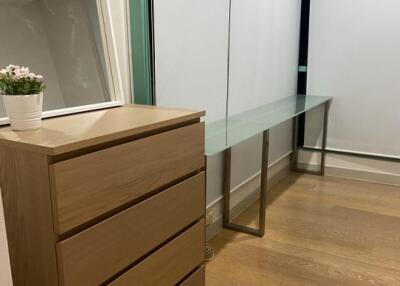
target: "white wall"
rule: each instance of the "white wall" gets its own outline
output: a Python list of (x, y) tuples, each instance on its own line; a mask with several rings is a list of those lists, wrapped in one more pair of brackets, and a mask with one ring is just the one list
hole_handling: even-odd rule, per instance
[[(173, 0), (167, 1), (155, 0), (156, 85), (157, 105), (163, 106), (188, 107), (207, 110), (206, 123), (225, 117), (226, 105), (228, 17), (228, 0)], [(300, 10), (301, 0), (252, 0), (251, 5), (246, 1), (232, 0), (231, 71), (229, 106), (230, 115), (277, 99), (295, 94), (296, 90)], [(234, 148), (232, 158), (232, 189), (259, 171), (261, 164), (261, 136), (256, 136)], [(221, 197), (222, 183), (222, 154), (208, 158), (207, 202), (210, 204)], [(271, 131), (270, 163), (291, 151), (291, 122), (287, 122)]]
[(155, 48), (156, 80), (156, 97), (157, 105), (193, 108), (207, 110), (206, 121), (211, 121), (225, 117), (226, 107), (227, 57), (228, 25), (228, 0), (154, 0), (155, 20)]
[(249, 1), (232, 0), (231, 49), (229, 111), (230, 115), (246, 110), (289, 96), (296, 94), (297, 71), (298, 61), (299, 29), (301, 6), (301, 0), (255, 0)]
[[(399, 130), (400, 116), (398, 109), (400, 105), (400, 82), (399, 77), (400, 55), (400, 38), (398, 33), (400, 25), (400, 1), (396, 0), (320, 0), (311, 2), (308, 94), (328, 95), (334, 97), (330, 115), (328, 142), (328, 147), (366, 153), (380, 154), (400, 157), (400, 134)], [(306, 144), (313, 146), (319, 134), (321, 114), (318, 110), (307, 115), (307, 124), (313, 128), (308, 128)]]
[[(250, 6), (247, 1), (233, 1), (232, 4), (231, 47), (230, 91), (229, 98), (229, 115), (235, 114), (288, 96), (296, 94), (297, 80), (298, 52), (301, 4), (301, 0), (271, 0), (267, 1), (263, 0), (252, 1)], [(262, 136), (259, 135), (240, 145), (233, 148), (232, 168), (232, 189), (261, 170), (261, 152)], [(269, 163), (273, 162), (292, 151), (292, 125), (291, 120), (272, 129), (270, 135), (270, 152)], [(210, 200), (215, 195), (219, 193), (210, 193)]]

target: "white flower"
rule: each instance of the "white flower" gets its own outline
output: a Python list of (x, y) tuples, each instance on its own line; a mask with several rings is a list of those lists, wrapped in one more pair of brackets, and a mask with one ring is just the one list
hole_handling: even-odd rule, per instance
[(16, 69), (20, 69), (20, 66), (14, 65), (9, 65), (5, 68), (9, 71), (14, 71)]
[(37, 81), (39, 82), (43, 80), (43, 76), (32, 73), (28, 67), (23, 67), (15, 65), (8, 65), (5, 69), (1, 69), (0, 72), (1, 75), (6, 75), (11, 77), (11, 79), (16, 80), (20, 80)]
[(18, 69), (16, 70), (18, 74), (22, 76), (26, 76), (30, 75), (30, 71), (29, 68), (23, 67), (22, 68), (18, 70)]

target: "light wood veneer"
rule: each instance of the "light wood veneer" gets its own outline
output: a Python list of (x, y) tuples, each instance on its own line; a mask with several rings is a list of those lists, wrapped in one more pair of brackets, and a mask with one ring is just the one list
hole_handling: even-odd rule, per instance
[[(146, 281), (152, 281), (157, 277), (169, 285), (177, 284), (203, 264), (204, 254), (205, 179), (204, 138), (204, 124), (199, 121), (204, 112), (129, 105), (121, 107), (43, 120), (43, 128), (34, 131), (16, 132), (7, 127), (0, 129), (0, 181), (13, 282), (15, 286), (92, 286), (119, 283), (132, 275)], [(173, 269), (163, 265), (174, 256)], [(134, 282), (129, 285), (146, 285)], [(178, 248), (186, 249), (181, 254)], [(151, 264), (156, 267), (150, 271)]]
[(194, 272), (186, 279), (180, 284), (178, 285), (183, 286), (204, 286), (205, 284), (205, 268), (206, 267), (202, 266)]
[(56, 155), (73, 151), (100, 144), (134, 136), (141, 136), (147, 132), (156, 132), (160, 130), (173, 128), (204, 116), (205, 112), (200, 112), (188, 110), (135, 105), (126, 105), (126, 106), (59, 117), (43, 120), (41, 128), (37, 130), (20, 132), (13, 131), (10, 127), (0, 128), (0, 144), (17, 148), (50, 155)]
[(0, 182), (8, 244), (13, 282), (14, 286), (25, 285), (58, 285), (55, 245), (57, 238), (53, 230), (50, 190), (48, 178), (48, 161), (45, 155), (25, 151), (3, 146), (0, 150)]
[(61, 242), (57, 245), (59, 256), (60, 271), (63, 275), (63, 285), (74, 286), (98, 285), (117, 273), (178, 232), (194, 221), (200, 218), (204, 214), (205, 200), (205, 177), (204, 172), (195, 176), (112, 217), (68, 239)]
[(205, 229), (205, 220), (201, 221), (160, 249), (123, 275), (108, 285), (113, 286), (129, 286), (133, 285), (148, 286), (161, 286), (174, 285), (183, 278), (192, 270), (204, 261), (205, 239), (204, 233)]
[(204, 164), (204, 123), (199, 123), (151, 136), (57, 163), (50, 166), (50, 171), (52, 178), (52, 190), (56, 199), (55, 218), (56, 231), (61, 234), (104, 213), (142, 196), (168, 183), (202, 168)]
[[(250, 238), (246, 235), (225, 229), (209, 242), (218, 254), (214, 260), (208, 263), (206, 268), (207, 286), (230, 286), (235, 285), (258, 286), (262, 285), (275, 286), (295, 286), (299, 285), (316, 286), (396, 286), (400, 284), (400, 187), (331, 177), (292, 174), (286, 177), (268, 192), (267, 213), (267, 235), (261, 239)], [(252, 227), (257, 224), (258, 202), (244, 211), (235, 221)]]

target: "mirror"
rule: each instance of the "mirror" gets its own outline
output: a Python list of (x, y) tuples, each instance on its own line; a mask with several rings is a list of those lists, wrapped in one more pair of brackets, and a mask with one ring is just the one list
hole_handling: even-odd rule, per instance
[[(102, 16), (107, 14), (107, 1), (99, 0), (0, 0), (0, 36), (2, 42), (0, 46), (0, 66), (4, 67), (11, 64), (29, 67), (33, 73), (43, 75), (47, 88), (44, 93), (43, 110), (48, 111), (115, 101), (118, 80), (115, 80), (116, 73), (112, 70), (114, 60), (110, 52), (110, 46), (107, 41), (111, 38), (106, 32), (111, 29), (106, 26), (107, 20)], [(2, 99), (0, 105), (0, 118), (7, 117)]]

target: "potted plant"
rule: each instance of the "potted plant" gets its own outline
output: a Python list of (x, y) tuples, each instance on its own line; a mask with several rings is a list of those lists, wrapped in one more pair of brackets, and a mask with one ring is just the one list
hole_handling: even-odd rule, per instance
[(11, 127), (15, 130), (31, 130), (40, 128), (41, 123), (43, 96), (43, 91), (46, 87), (43, 83), (43, 77), (30, 72), (29, 68), (14, 65), (10, 65), (3, 69), (0, 70), (0, 94), (3, 95), (4, 104), (10, 121)]

